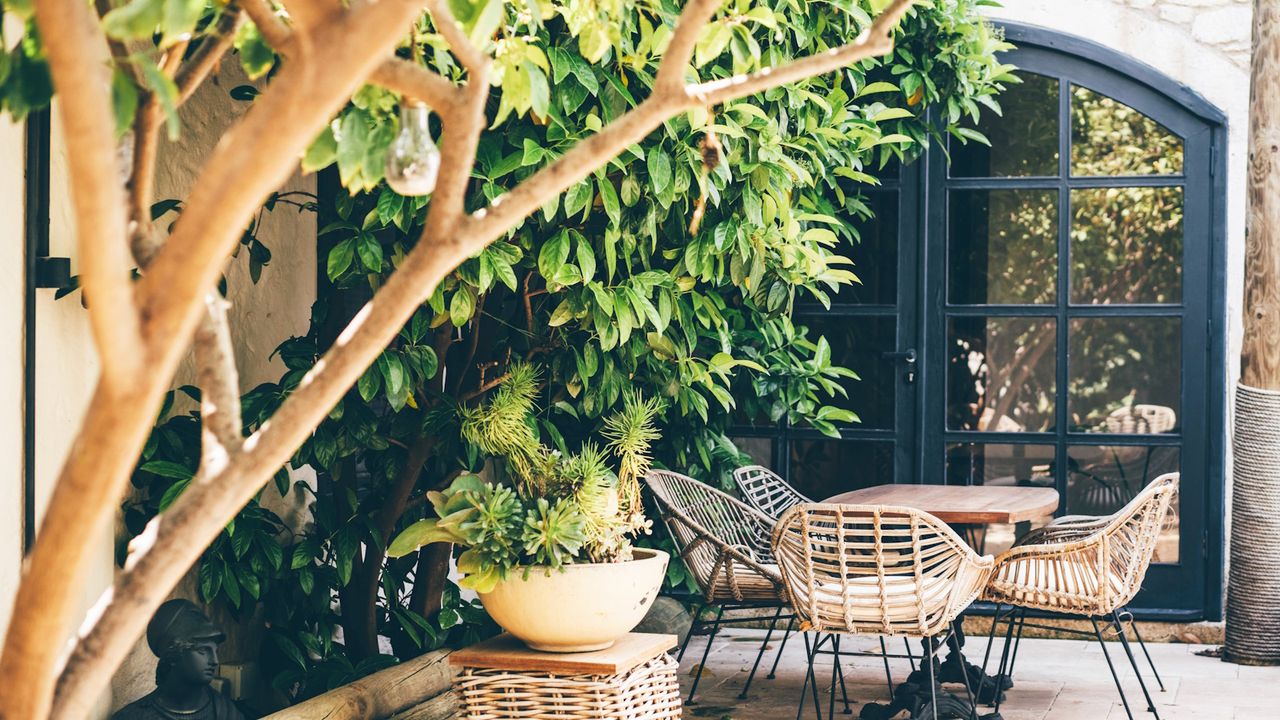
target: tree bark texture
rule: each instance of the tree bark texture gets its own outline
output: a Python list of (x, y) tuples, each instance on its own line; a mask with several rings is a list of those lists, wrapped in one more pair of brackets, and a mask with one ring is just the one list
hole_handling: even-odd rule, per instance
[(1254, 0), (1254, 8), (1249, 127), (1249, 152), (1247, 173), (1246, 252), (1244, 303), (1244, 333), (1241, 359), (1243, 384), (1262, 389), (1280, 390), (1280, 3), (1276, 0)]

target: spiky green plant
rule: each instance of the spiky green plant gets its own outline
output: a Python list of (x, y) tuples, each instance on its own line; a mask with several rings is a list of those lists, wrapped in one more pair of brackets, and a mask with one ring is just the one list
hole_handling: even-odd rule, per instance
[[(502, 483), (486, 483), (471, 474), (459, 477), (448, 490), (428, 494), (438, 518), (421, 520), (407, 527), (392, 543), (387, 554), (397, 558), (431, 542), (451, 542), (467, 548), (457, 561), (463, 585), (486, 593), (514, 567), (539, 565), (554, 568), (573, 561), (610, 562), (631, 559), (631, 537), (650, 529), (639, 497), (639, 478), (648, 470), (650, 446), (659, 436), (652, 422), (662, 407), (657, 401), (628, 396), (621, 411), (607, 418), (601, 431), (607, 445), (586, 441), (576, 453), (563, 454), (540, 443), (531, 419), (538, 386), (538, 373), (529, 365), (515, 364), (487, 403), (460, 411), (462, 437), (501, 462), (493, 469)], [(609, 454), (618, 462), (616, 473), (608, 465)]]

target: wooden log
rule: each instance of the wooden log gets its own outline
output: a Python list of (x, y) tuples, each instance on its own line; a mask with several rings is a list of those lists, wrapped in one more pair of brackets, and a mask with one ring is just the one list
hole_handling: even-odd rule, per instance
[(459, 697), (452, 691), (447, 691), (423, 703), (395, 715), (388, 720), (450, 720), (456, 717), (460, 709)]
[(1280, 390), (1280, 0), (1254, 0), (1253, 39), (1250, 103), (1244, 295), (1244, 333), (1241, 356), (1242, 370), (1241, 382), (1254, 388)]
[(454, 673), (448, 660), (450, 652), (442, 650), (430, 653), (378, 672), (301, 703), (268, 716), (262, 720), (383, 720), (396, 714), (419, 706), (449, 690)]

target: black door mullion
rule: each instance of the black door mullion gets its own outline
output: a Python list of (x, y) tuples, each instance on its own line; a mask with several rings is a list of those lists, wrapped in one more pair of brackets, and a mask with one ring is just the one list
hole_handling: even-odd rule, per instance
[(1067, 506), (1069, 473), (1066, 439), (1070, 421), (1069, 406), (1069, 326), (1068, 309), (1071, 299), (1071, 257), (1070, 238), (1071, 216), (1071, 190), (1069, 185), (1071, 156), (1071, 83), (1065, 78), (1059, 78), (1059, 167), (1057, 248), (1058, 256), (1057, 279), (1055, 391), (1055, 448), (1054, 479), (1060, 500), (1057, 514), (1062, 515), (1071, 511)]

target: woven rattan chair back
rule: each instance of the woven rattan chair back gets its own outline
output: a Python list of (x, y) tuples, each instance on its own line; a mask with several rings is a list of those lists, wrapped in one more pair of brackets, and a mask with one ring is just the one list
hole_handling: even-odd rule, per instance
[(991, 570), (993, 558), (978, 556), (950, 527), (923, 511), (901, 507), (804, 503), (785, 511), (774, 532), (773, 549), (797, 613), (811, 630), (886, 635), (933, 636), (941, 632), (983, 589)]
[(769, 539), (774, 523), (773, 519), (729, 495), (685, 475), (665, 470), (650, 470), (645, 479), (657, 502), (660, 514), (687, 568), (691, 573), (707, 601), (769, 602), (786, 601), (786, 593), (769, 548)]
[(785, 511), (798, 504), (812, 502), (774, 472), (760, 465), (753, 465), (737, 469), (734, 473), (735, 481), (744, 500), (766, 515), (777, 518)]
[(1178, 492), (1180, 473), (1168, 473), (1155, 479), (1130, 502), (1110, 517), (1059, 526), (1049, 526), (1034, 532), (1030, 542), (1022, 542), (997, 558), (997, 568), (985, 596), (991, 600), (1039, 609), (1096, 616), (1106, 615), (1128, 604), (1140, 589), (1153, 557), (1171, 505)]

